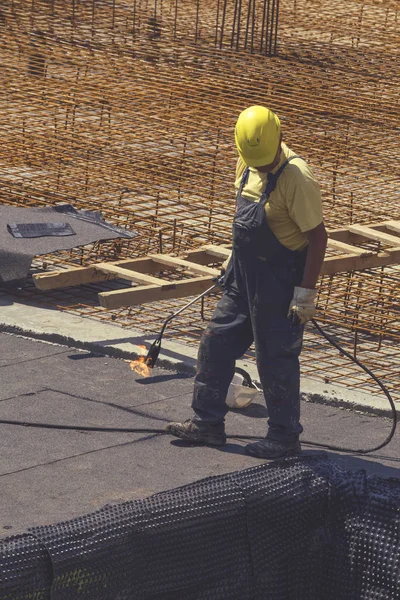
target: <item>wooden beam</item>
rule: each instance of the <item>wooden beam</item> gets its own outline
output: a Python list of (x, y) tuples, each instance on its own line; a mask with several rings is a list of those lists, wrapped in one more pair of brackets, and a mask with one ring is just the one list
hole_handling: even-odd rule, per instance
[[(349, 229), (352, 227), (357, 227), (357, 225), (354, 226), (350, 225), (342, 228), (332, 229), (328, 229), (328, 234), (330, 239), (334, 239), (348, 244), (361, 242), (367, 239), (371, 239), (365, 236), (365, 234), (357, 234)], [(364, 227), (368, 227), (370, 229), (381, 230), (387, 227), (395, 232), (399, 232), (400, 226), (400, 221), (387, 221), (378, 223), (364, 225)]]
[(223, 260), (224, 260), (230, 256), (231, 252), (232, 251), (230, 247), (226, 247), (213, 245), (207, 245), (202, 248), (209, 254), (209, 255), (218, 259)]
[(362, 256), (373, 254), (373, 252), (371, 251), (356, 247), (334, 239), (328, 238), (328, 247), (345, 252), (348, 254), (352, 254)]
[(400, 253), (400, 246), (397, 247), (387, 248), (383, 251), (386, 253), (397, 256), (398, 253)]
[(47, 290), (78, 285), (88, 284), (108, 280), (116, 279), (115, 275), (98, 272), (91, 266), (89, 267), (79, 267), (58, 271), (54, 271), (46, 273), (42, 273), (33, 275), (35, 287), (41, 290)]
[[(88, 266), (37, 274), (33, 276), (36, 288), (43, 290), (47, 290), (76, 285), (95, 283), (108, 280), (122, 279), (143, 284), (132, 289), (127, 289), (99, 294), (100, 303), (116, 302), (115, 307), (148, 302), (165, 298), (177, 298), (201, 293), (206, 289), (203, 285), (211, 285), (212, 278), (219, 274), (219, 270), (205, 265), (215, 262), (222, 262), (231, 254), (231, 248), (224, 246), (216, 246), (211, 244), (187, 252), (184, 259), (160, 254), (150, 255), (144, 258), (126, 259), (108, 263), (101, 263)], [(400, 234), (400, 221), (386, 221), (369, 225), (350, 225), (344, 228), (329, 231), (328, 246), (345, 253), (340, 255), (325, 258), (321, 273), (326, 275), (349, 270), (359, 270), (392, 264), (400, 263), (400, 237), (386, 233), (385, 229)], [(150, 275), (163, 270), (173, 270), (178, 267), (182, 267), (203, 276), (177, 282), (169, 282)], [(349, 244), (367, 239), (374, 239), (393, 246), (379, 253), (355, 247)]]
[(188, 270), (198, 274), (204, 276), (208, 275), (213, 277), (219, 274), (219, 270), (217, 269), (199, 265), (193, 262), (189, 262), (189, 261), (167, 255), (158, 254), (156, 255), (150, 255), (153, 261), (154, 261), (161, 265), (165, 265), (176, 268), (183, 267)]
[(336, 240), (345, 243), (350, 244), (364, 241), (365, 238), (350, 232), (347, 228), (340, 228), (342, 229), (327, 230), (328, 235), (328, 239)]
[(393, 264), (400, 262), (400, 248), (394, 248), (387, 251), (365, 256), (356, 256), (352, 254), (325, 258), (321, 271), (321, 275), (331, 275), (335, 273), (354, 270), (359, 270)]
[(213, 262), (221, 262), (219, 258), (211, 257), (205, 250), (201, 249), (188, 251), (183, 258), (191, 262), (202, 265), (207, 265)]
[(393, 231), (396, 233), (400, 234), (400, 221), (387, 221), (377, 224), (375, 227), (380, 230), (385, 230), (385, 229)]
[[(154, 262), (149, 256), (135, 259), (126, 259), (119, 261), (111, 263), (120, 267), (133, 270), (142, 273), (150, 274), (159, 272), (160, 268), (159, 263)], [(162, 270), (169, 270), (174, 269), (165, 265)]]
[(155, 285), (162, 285), (166, 282), (161, 279), (153, 277), (149, 275), (116, 266), (111, 263), (100, 263), (95, 265), (94, 264), (94, 269), (103, 273), (108, 274), (115, 275), (116, 278), (118, 278), (142, 284)]
[[(36, 287), (42, 290), (47, 290), (79, 285), (87, 284), (116, 279), (120, 277), (114, 270), (114, 274), (109, 270), (99, 269), (97, 264), (85, 267), (77, 267), (55, 271), (51, 271), (33, 275), (33, 279)], [(153, 273), (160, 270), (160, 266), (151, 259), (147, 257), (146, 258), (130, 259), (123, 260), (110, 263), (101, 263), (99, 264), (112, 265), (127, 269), (132, 269), (137, 272), (142, 273)], [(168, 270), (172, 269), (167, 265), (163, 269)]]
[(400, 243), (400, 238), (397, 236), (391, 235), (364, 225), (349, 225), (348, 230), (352, 233), (363, 236), (367, 239), (370, 239), (388, 244), (392, 246), (396, 246)]
[(146, 303), (163, 300), (199, 295), (213, 285), (213, 279), (208, 277), (202, 277), (170, 283), (166, 283), (162, 286), (157, 285), (141, 286), (130, 289), (112, 291), (99, 293), (98, 295), (101, 306), (108, 309), (114, 309), (126, 306), (133, 306)]
[(222, 262), (231, 254), (231, 250), (226, 248), (214, 246), (204, 246), (196, 250), (192, 250), (187, 252), (184, 257), (187, 260), (195, 263), (205, 265), (212, 263)]

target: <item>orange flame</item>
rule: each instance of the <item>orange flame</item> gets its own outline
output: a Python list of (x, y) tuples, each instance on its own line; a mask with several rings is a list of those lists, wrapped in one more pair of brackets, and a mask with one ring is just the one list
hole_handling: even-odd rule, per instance
[(139, 346), (143, 352), (143, 355), (141, 356), (136, 360), (130, 361), (130, 369), (134, 371), (143, 377), (149, 377), (151, 373), (151, 369), (146, 363), (145, 355), (144, 354), (146, 350), (146, 346)]

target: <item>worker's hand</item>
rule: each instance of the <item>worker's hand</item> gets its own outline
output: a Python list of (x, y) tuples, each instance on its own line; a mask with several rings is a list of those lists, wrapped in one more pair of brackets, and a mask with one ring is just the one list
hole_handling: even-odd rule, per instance
[(299, 287), (294, 287), (294, 294), (289, 308), (288, 317), (295, 323), (304, 324), (315, 316), (316, 311), (315, 300), (318, 292), (314, 289), (310, 289)]

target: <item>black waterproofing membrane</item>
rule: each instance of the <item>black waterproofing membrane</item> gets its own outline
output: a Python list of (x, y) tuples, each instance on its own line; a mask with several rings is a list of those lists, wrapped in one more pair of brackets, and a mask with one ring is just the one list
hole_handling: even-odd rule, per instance
[(99, 211), (78, 210), (68, 204), (61, 204), (56, 206), (33, 208), (24, 208), (12, 206), (0, 206), (0, 282), (10, 284), (21, 283), (28, 275), (33, 257), (85, 245), (97, 241), (102, 241), (119, 238), (131, 239), (137, 236), (136, 232), (115, 226), (105, 221)]
[(321, 454), (265, 464), (239, 472), (210, 478), (144, 499), (106, 507), (89, 515), (51, 526), (32, 528), (27, 534), (4, 539), (1, 544), (1, 571), (0, 598), (10, 600), (46, 599), (145, 600), (390, 600), (400, 598), (400, 479), (380, 479), (360, 471), (344, 471)]

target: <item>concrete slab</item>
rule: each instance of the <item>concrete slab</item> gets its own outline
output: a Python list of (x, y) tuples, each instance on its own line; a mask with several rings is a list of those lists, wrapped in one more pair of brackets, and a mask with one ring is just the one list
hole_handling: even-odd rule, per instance
[[(0, 367), (18, 364), (20, 369), (25, 362), (30, 362), (48, 356), (54, 356), (55, 349), (51, 344), (38, 344), (33, 348), (28, 340), (19, 339), (13, 336), (12, 337), (0, 336)], [(64, 353), (68, 352), (68, 349), (64, 347), (59, 347), (59, 352)]]
[[(154, 335), (148, 335), (141, 330), (127, 329), (112, 323), (104, 323), (94, 319), (81, 317), (41, 306), (36, 306), (27, 302), (21, 303), (12, 294), (2, 293), (0, 297), (0, 331), (23, 335), (37, 339), (88, 350), (96, 354), (130, 359), (134, 359), (143, 354), (143, 345), (148, 349), (154, 339)], [(302, 393), (305, 400), (312, 402), (348, 407), (365, 412), (390, 417), (391, 411), (387, 398), (377, 390), (377, 394), (364, 393), (341, 385), (334, 385), (303, 377), (301, 384)], [(157, 362), (157, 366), (183, 373), (194, 374), (198, 349), (193, 347), (165, 339), (162, 343), (161, 351)], [(247, 370), (254, 379), (259, 379), (254, 362), (247, 360), (238, 361), (238, 365)]]
[[(150, 379), (144, 378), (138, 382), (125, 359), (114, 361), (110, 358), (88, 354), (85, 361), (86, 353), (81, 352), (79, 361), (74, 358), (78, 355), (65, 352), (60, 354), (55, 350), (54, 357), (46, 356), (31, 362), (25, 360), (22, 365), (9, 365), (2, 367), (2, 373), (5, 380), (9, 381), (18, 374), (20, 378), (39, 388), (55, 393), (59, 392), (69, 395), (71, 399), (75, 397), (85, 399), (89, 402), (107, 403), (111, 406), (135, 406), (164, 399), (170, 394), (170, 382), (172, 381), (177, 394), (187, 393), (191, 388), (191, 383), (187, 375), (183, 374), (156, 371)], [(107, 368), (112, 362), (114, 366), (111, 374)], [(124, 377), (124, 386), (119, 385), (120, 377)]]
[[(23, 472), (40, 466), (49, 465), (100, 450), (116, 444), (130, 443), (149, 436), (145, 434), (101, 433), (94, 435), (87, 432), (34, 429), (5, 425), (1, 425), (2, 437), (0, 444), (2, 452), (2, 457), (0, 461), (0, 476)], [(14, 419), (20, 416), (14, 413)], [(0, 419), (5, 418), (1, 415)]]
[[(144, 497), (150, 494), (183, 485), (208, 476), (230, 472), (259, 464), (259, 460), (244, 454), (245, 439), (232, 439), (221, 449), (185, 445), (169, 436), (146, 433), (61, 431), (0, 424), (0, 472), (2, 495), (2, 509), (0, 519), (0, 537), (22, 532), (31, 526), (62, 521), (96, 510), (105, 504)], [(0, 419), (7, 419), (82, 426), (91, 425), (111, 427), (163, 429), (167, 421), (190, 417), (192, 378), (178, 373), (155, 368), (150, 378), (142, 378), (130, 370), (128, 363), (124, 360), (19, 337), (2, 333), (0, 337), (1, 354), (9, 358), (0, 367), (1, 386)], [(390, 428), (390, 420), (381, 417), (362, 414), (338, 407), (304, 402), (302, 406), (303, 439), (358, 448), (379, 444), (386, 436)], [(400, 458), (400, 435), (390, 445), (371, 455), (363, 456), (352, 453), (328, 452), (329, 456), (345, 468), (366, 470), (384, 477), (399, 476)], [(227, 417), (227, 434), (264, 436), (267, 414), (262, 398), (258, 397), (253, 405), (242, 411), (230, 411)], [(320, 448), (304, 445), (306, 453), (320, 452)]]

